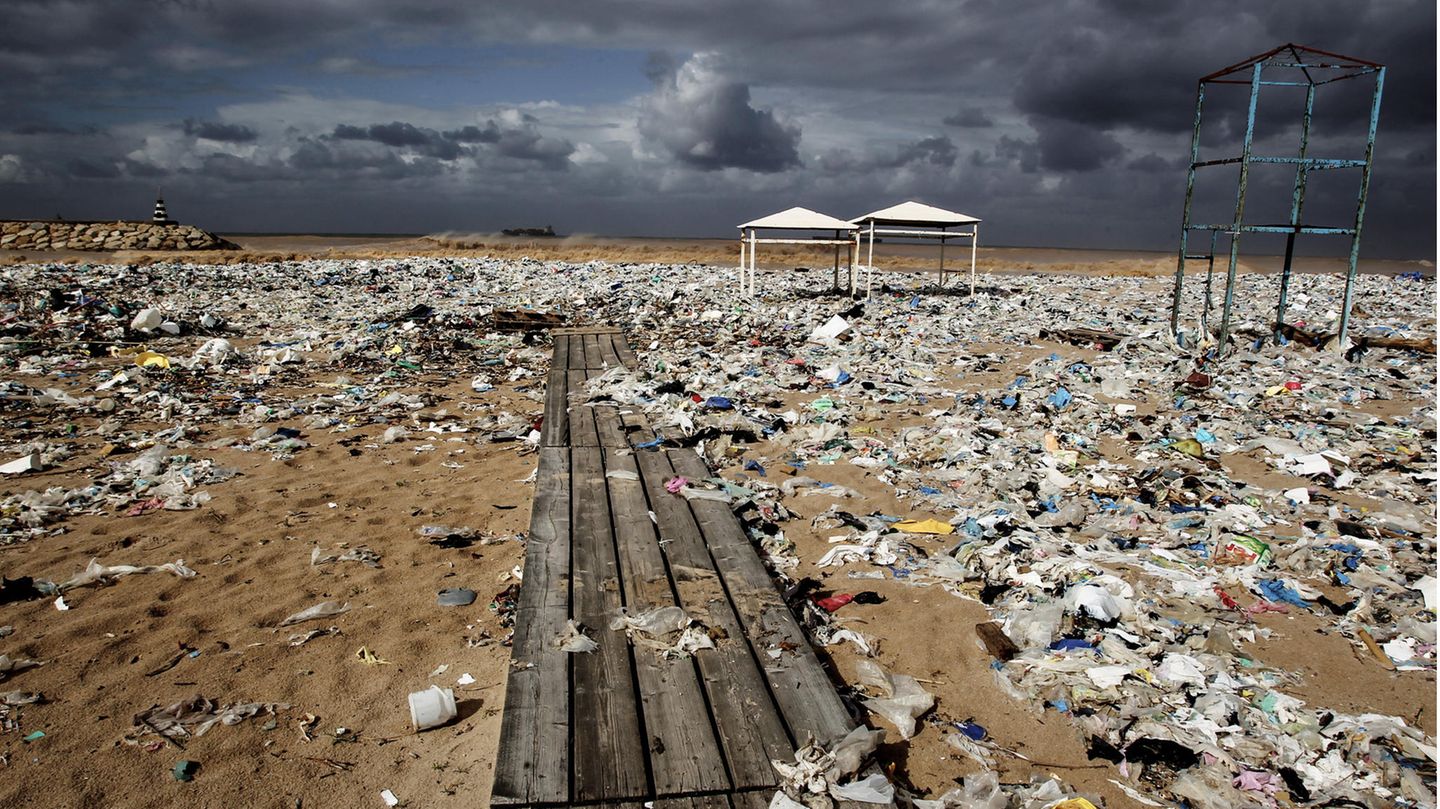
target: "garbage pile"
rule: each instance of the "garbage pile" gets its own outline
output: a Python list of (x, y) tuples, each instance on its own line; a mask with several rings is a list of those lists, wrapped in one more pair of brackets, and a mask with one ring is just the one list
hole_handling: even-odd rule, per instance
[[(851, 578), (941, 588), (990, 610), (994, 678), (1017, 701), (1067, 716), (1134, 799), (1183, 801), (1194, 807), (1259, 806), (1341, 799), (1365, 806), (1434, 806), (1435, 739), (1405, 717), (1345, 713), (1283, 693), (1296, 677), (1281, 661), (1246, 656), (1272, 612), (1303, 616), (1400, 678), (1435, 670), (1435, 355), (1375, 346), (1350, 355), (1267, 339), (1273, 278), (1241, 276), (1232, 351), (1217, 355), (1196, 328), (1202, 302), (1188, 300), (1182, 341), (1169, 336), (1165, 278), (987, 275), (977, 296), (916, 285), (902, 275), (864, 301), (814, 290), (830, 273), (778, 272), (759, 301), (741, 297), (723, 268), (429, 258), (400, 261), (320, 260), (225, 266), (21, 266), (0, 285), (0, 406), (11, 426), (1, 460), (15, 463), (0, 510), (0, 544), (62, 532), (67, 515), (198, 508), (233, 474), (204, 456), (223, 445), (284, 459), (307, 451), (315, 435), (373, 428), (374, 440), (434, 449), (433, 441), (510, 442), (519, 453), (534, 448), (549, 352), (544, 335), (494, 332), (486, 322), (491, 311), (531, 311), (626, 329), (640, 364), (591, 380), (588, 395), (643, 410), (654, 434), (633, 437), (637, 445), (693, 448), (727, 476), (678, 484), (680, 495), (729, 501), (820, 644), (847, 644), (868, 656), (872, 640), (806, 590), (815, 570), (844, 570)], [(1053, 780), (1007, 785), (986, 768), (1009, 753), (952, 726), (950, 746), (983, 768), (952, 792), (915, 806), (1089, 806)], [(1434, 335), (1435, 280), (1361, 276), (1355, 298), (1357, 335)], [(863, 675), (864, 708), (905, 736), (922, 727), (935, 702), (908, 672), (874, 668)], [(1290, 315), (1312, 329), (1335, 328), (1343, 279), (1299, 274), (1291, 284)], [(111, 449), (89, 480), (26, 484), (66, 461), (65, 437), (100, 435)], [(886, 514), (821, 471), (842, 464), (871, 474), (908, 513)], [(806, 784), (833, 768), (835, 751), (804, 749), (789, 763), (790, 800), (806, 800)], [(803, 558), (785, 532), (798, 511), (835, 536), (826, 553)], [(482, 402), (439, 412), (425, 389), (460, 382)], [(688, 655), (703, 636), (677, 618), (653, 644)], [(529, 410), (489, 406), (484, 395), (508, 383), (534, 400)], [(906, 796), (860, 772), (857, 758), (853, 797)], [(313, 564), (376, 560), (315, 549)], [(498, 593), (490, 607), (509, 622), (514, 588)], [(463, 530), (445, 528), (434, 541), (465, 540)], [(955, 644), (980, 644), (965, 627)]]

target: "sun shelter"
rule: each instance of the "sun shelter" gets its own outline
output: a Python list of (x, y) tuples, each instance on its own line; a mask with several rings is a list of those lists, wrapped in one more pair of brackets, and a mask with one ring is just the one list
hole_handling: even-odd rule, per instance
[[(858, 256), (858, 225), (801, 207), (795, 207), (739, 225), (741, 233), (741, 246), (740, 265), (742, 290), (753, 296), (756, 292), (756, 252), (759, 244), (792, 244), (815, 245), (826, 244), (835, 246), (834, 284), (838, 289), (840, 274), (840, 247), (846, 246), (849, 287), (852, 294), (856, 291), (855, 261)], [(758, 238), (757, 231), (808, 231), (831, 232), (831, 238), (816, 236), (805, 238)]]
[[(926, 239), (938, 239), (940, 243), (939, 271), (941, 286), (945, 284), (945, 244), (948, 239), (970, 239), (970, 258), (971, 296), (975, 291), (975, 269), (979, 219), (965, 214), (946, 210), (914, 201), (908, 201), (858, 217), (850, 221), (861, 227), (860, 238), (868, 238), (866, 269), (866, 294), (869, 295), (874, 243), (876, 235)], [(949, 228), (961, 228), (953, 231)]]

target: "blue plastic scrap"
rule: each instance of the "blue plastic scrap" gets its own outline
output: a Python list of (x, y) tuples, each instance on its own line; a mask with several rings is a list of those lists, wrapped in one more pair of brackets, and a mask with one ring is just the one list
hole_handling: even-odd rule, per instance
[(1279, 579), (1266, 579), (1258, 582), (1258, 587), (1263, 597), (1272, 602), (1291, 604), (1303, 608), (1308, 609), (1311, 605), (1300, 596), (1298, 592)]
[(1072, 395), (1065, 387), (1060, 387), (1048, 398), (1048, 402), (1057, 409), (1064, 409), (1073, 399)]

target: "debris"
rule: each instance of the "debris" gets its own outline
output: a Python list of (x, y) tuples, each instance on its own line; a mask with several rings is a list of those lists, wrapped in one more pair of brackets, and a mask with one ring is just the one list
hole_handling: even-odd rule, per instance
[(324, 601), (289, 616), (281, 621), (278, 626), (283, 627), (318, 619), (330, 617), (344, 613), (349, 610), (348, 602), (342, 605), (332, 601)]
[(181, 760), (175, 764), (171, 771), (175, 781), (188, 782), (192, 781), (200, 766), (199, 763), (191, 760)]
[(571, 619), (562, 633), (555, 641), (557, 647), (568, 653), (591, 653), (599, 648), (598, 643), (584, 633), (583, 628)]
[(433, 686), (425, 690), (409, 693), (408, 700), (412, 724), (417, 732), (443, 725), (455, 719), (457, 715), (457, 708), (452, 689)]
[(471, 605), (476, 599), (477, 595), (475, 591), (463, 588), (447, 588), (438, 592), (437, 605), (449, 607)]

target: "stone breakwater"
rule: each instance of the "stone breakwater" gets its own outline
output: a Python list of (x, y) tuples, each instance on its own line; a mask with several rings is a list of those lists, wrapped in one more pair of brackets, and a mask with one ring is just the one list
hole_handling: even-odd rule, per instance
[(77, 222), (57, 221), (0, 221), (0, 249), (117, 251), (124, 250), (202, 250), (239, 249), (238, 245), (190, 225), (162, 224), (140, 221)]

